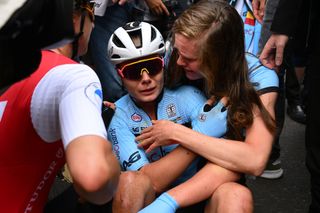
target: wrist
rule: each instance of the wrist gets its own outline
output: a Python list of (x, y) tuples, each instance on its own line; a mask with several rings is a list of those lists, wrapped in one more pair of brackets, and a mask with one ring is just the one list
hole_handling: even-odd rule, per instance
[(172, 140), (175, 141), (176, 144), (180, 144), (181, 146), (182, 137), (184, 133), (184, 128), (187, 128), (185, 127), (181, 124), (177, 124), (175, 123), (173, 127), (173, 131), (171, 132), (173, 132), (172, 136)]

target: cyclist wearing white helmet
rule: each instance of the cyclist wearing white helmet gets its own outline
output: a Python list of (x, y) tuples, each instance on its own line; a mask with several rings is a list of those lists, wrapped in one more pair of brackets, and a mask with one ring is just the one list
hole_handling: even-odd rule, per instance
[[(198, 117), (199, 110), (206, 100), (205, 96), (196, 88), (189, 86), (183, 86), (171, 91), (164, 87), (164, 64), (163, 57), (165, 50), (163, 38), (159, 31), (153, 26), (144, 22), (131, 22), (117, 29), (111, 37), (109, 41), (108, 51), (110, 60), (114, 63), (128, 94), (124, 96), (115, 102), (116, 110), (108, 129), (108, 138), (112, 143), (113, 149), (124, 172), (120, 176), (119, 188), (113, 200), (113, 212), (136, 212), (154, 200), (155, 196), (169, 187), (183, 182), (195, 174), (198, 160), (192, 152), (175, 144), (161, 147), (147, 154), (143, 149), (137, 147), (137, 142), (135, 138), (144, 129), (152, 125), (153, 120), (165, 119), (188, 126), (200, 131), (203, 127), (204, 122), (199, 122)], [(217, 118), (213, 117), (209, 125), (213, 125), (217, 128), (211, 128), (210, 134), (220, 138), (225, 132), (226, 117), (222, 113), (216, 112), (223, 115)]]
[(120, 170), (110, 144), (107, 140), (107, 133), (101, 115), (102, 97), (99, 79), (91, 68), (82, 64), (78, 64), (69, 58), (85, 53), (88, 42), (93, 25), (93, 4), (87, 0), (75, 0), (73, 16), (74, 30), (76, 35), (75, 42), (56, 49), (42, 51), (42, 58), (39, 68), (29, 77), (10, 86), (0, 97), (0, 135), (1, 139), (0, 148), (1, 161), (0, 166), (0, 212), (42, 212), (48, 196), (49, 191), (58, 171), (67, 160), (76, 191), (86, 200), (98, 204), (103, 204), (111, 199), (116, 189)]

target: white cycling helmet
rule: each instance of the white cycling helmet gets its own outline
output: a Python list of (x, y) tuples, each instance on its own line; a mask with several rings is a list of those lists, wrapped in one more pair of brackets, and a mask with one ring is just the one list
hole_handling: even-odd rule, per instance
[[(116, 65), (124, 61), (142, 57), (147, 56), (153, 54), (164, 54), (165, 50), (164, 40), (159, 30), (149, 23), (135, 21), (137, 22), (131, 22), (122, 27), (119, 27), (111, 36), (109, 40), (108, 47), (108, 56), (112, 63)], [(135, 44), (133, 40), (137, 36), (141, 42)]]

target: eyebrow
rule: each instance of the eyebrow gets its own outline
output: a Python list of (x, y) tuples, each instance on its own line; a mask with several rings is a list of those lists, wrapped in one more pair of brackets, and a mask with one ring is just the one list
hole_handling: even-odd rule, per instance
[(184, 58), (188, 60), (197, 60), (197, 58), (193, 58), (183, 55), (185, 54), (180, 54), (182, 53), (178, 50), (179, 49), (175, 47), (177, 46), (173, 46), (174, 49), (176, 49), (177, 53)]

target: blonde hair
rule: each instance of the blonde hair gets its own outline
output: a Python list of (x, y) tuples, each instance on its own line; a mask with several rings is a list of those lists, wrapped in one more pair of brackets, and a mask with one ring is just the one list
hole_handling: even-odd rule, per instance
[[(258, 106), (269, 131), (274, 132), (275, 128), (275, 122), (264, 107), (257, 93), (248, 78), (248, 67), (245, 56), (243, 22), (237, 11), (225, 1), (217, 0), (201, 0), (184, 11), (175, 22), (173, 26), (173, 34), (180, 34), (191, 40), (197, 39), (199, 44), (198, 52), (201, 72), (204, 77), (204, 90), (208, 96), (214, 96), (218, 98), (225, 96), (229, 97), (228, 118), (228, 135), (233, 138), (242, 138), (243, 128), (249, 127), (253, 121), (253, 107)], [(170, 73), (168, 80), (169, 85), (176, 84), (184, 78), (183, 69), (170, 60), (168, 73)], [(177, 59), (177, 53), (173, 52), (173, 59)]]

